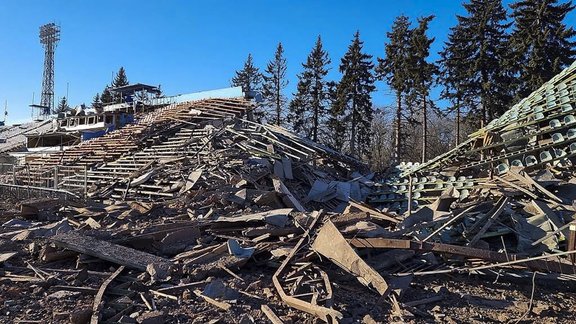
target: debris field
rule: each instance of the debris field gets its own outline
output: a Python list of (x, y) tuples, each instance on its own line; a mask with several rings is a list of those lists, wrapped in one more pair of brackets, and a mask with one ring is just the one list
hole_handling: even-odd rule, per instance
[(383, 175), (374, 175), (363, 163), (275, 126), (259, 124), (250, 120), (252, 103), (243, 99), (208, 99), (170, 106), (140, 116), (135, 123), (66, 150), (34, 160), (3, 178), (0, 241), (0, 322), (43, 323), (188, 323), (415, 322), (502, 322), (507, 321), (570, 322), (575, 296), (576, 221), (574, 164), (571, 110), (575, 104), (574, 65), (516, 106), (510, 112), (444, 156), (423, 165), (402, 165)]

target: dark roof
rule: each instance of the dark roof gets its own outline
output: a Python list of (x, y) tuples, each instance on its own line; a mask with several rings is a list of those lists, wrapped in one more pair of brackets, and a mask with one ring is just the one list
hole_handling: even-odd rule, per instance
[(110, 90), (111, 92), (124, 93), (133, 93), (137, 91), (142, 91), (142, 90), (153, 93), (160, 93), (160, 89), (159, 88), (155, 86), (138, 83), (134, 84), (132, 84), (120, 87), (112, 88)]

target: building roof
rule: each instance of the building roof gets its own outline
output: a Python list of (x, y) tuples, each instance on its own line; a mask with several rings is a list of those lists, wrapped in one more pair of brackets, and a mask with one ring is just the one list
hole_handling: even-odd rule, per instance
[(0, 127), (0, 139), (4, 139), (7, 141), (4, 143), (0, 143), (0, 153), (9, 152), (13, 150), (16, 150), (26, 145), (26, 135), (34, 133), (41, 133), (46, 132), (52, 129), (52, 120), (46, 120), (44, 121), (36, 121), (15, 125), (4, 126)]
[(160, 89), (156, 86), (148, 85), (140, 83), (135, 83), (137, 84), (132, 84), (124, 86), (113, 88), (110, 89), (111, 92), (122, 93), (126, 94), (127, 93), (133, 93), (137, 91), (146, 91), (152, 93), (161, 93)]

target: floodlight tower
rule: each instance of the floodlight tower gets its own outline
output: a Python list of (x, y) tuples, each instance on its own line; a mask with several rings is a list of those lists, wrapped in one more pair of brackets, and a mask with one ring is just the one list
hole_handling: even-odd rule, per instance
[(57, 43), (60, 39), (60, 27), (53, 23), (49, 23), (40, 27), (40, 41), (45, 50), (45, 55), (43, 77), (41, 101), (40, 106), (42, 106), (40, 114), (44, 117), (50, 114), (50, 112), (54, 106), (54, 54)]

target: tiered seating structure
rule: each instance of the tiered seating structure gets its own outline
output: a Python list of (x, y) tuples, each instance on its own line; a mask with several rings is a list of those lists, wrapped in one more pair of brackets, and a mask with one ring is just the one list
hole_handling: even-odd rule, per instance
[[(437, 198), (444, 189), (453, 186), (464, 198), (476, 184), (493, 175), (504, 176), (510, 171), (511, 167), (517, 167), (529, 172), (550, 166), (559, 167), (573, 167), (576, 154), (576, 62), (567, 68), (485, 127), (470, 135), (467, 140), (452, 150), (421, 164), (404, 163), (396, 167), (395, 171), (371, 197), (371, 202), (382, 208), (403, 209), (407, 208), (408, 196), (411, 192), (414, 206), (432, 201)], [(412, 178), (412, 190), (409, 189), (410, 178)]]

